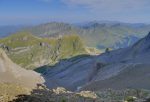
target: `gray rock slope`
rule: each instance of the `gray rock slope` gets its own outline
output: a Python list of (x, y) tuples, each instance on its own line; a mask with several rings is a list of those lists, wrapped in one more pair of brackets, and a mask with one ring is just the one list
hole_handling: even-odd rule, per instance
[(45, 82), (44, 81), (43, 77), (41, 77), (41, 75), (33, 71), (26, 70), (15, 64), (10, 60), (2, 49), (0, 49), (0, 83), (8, 83), (17, 84), (25, 87), (32, 88), (36, 87), (37, 84), (41, 84)]
[(102, 54), (98, 56), (90, 56), (92, 57), (86, 56), (88, 57), (78, 56), (80, 57), (69, 59), (71, 60), (62, 61), (58, 64), (52, 68), (48, 70), (47, 71), (44, 76), (46, 81), (47, 86), (51, 88), (58, 86), (62, 86), (68, 89), (73, 90), (81, 89), (82, 90), (99, 90), (111, 88), (116, 89), (135, 88), (139, 88), (150, 89), (150, 80), (149, 82), (150, 76), (150, 61), (149, 63), (150, 57), (150, 32), (146, 37), (140, 40), (135, 44), (134, 45), (127, 48), (116, 50)]

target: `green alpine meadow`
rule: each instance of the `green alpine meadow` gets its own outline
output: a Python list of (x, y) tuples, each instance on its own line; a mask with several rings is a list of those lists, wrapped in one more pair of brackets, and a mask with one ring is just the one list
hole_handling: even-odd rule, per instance
[(60, 60), (63, 59), (68, 58), (82, 54), (87, 54), (86, 49), (86, 48), (83, 43), (83, 42), (78, 35), (72, 34), (70, 35), (60, 36), (56, 38), (43, 38), (35, 36), (29, 32), (19, 32), (17, 33), (2, 39), (0, 39), (1, 47), (3, 49), (4, 49), (12, 61), (13, 61), (19, 65), (27, 69), (34, 69), (48, 64), (52, 65), (56, 63)]

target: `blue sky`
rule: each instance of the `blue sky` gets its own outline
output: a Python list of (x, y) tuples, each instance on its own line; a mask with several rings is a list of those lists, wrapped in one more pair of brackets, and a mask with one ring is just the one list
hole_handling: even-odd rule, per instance
[(72, 22), (70, 23), (77, 22), (83, 22), (96, 20), (98, 21), (105, 20), (114, 21), (118, 21), (134, 23), (150, 23), (150, 0), (0, 0), (0, 25), (8, 25), (29, 24), (35, 24), (49, 22), (53, 21), (68, 22)]

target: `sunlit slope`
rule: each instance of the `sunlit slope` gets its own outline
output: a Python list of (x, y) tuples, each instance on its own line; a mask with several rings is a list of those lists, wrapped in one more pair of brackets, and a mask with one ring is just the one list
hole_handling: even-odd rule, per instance
[(33, 68), (39, 67), (44, 65), (51, 64), (55, 63), (61, 59), (68, 58), (77, 55), (86, 53), (86, 50), (84, 45), (80, 37), (74, 34), (62, 36), (60, 36), (56, 38), (43, 38), (37, 37), (28, 32), (19, 32), (19, 33), (11, 35), (11, 36), (4, 38), (0, 40), (1, 47), (5, 50), (10, 58), (16, 63), (26, 68), (32, 69)]

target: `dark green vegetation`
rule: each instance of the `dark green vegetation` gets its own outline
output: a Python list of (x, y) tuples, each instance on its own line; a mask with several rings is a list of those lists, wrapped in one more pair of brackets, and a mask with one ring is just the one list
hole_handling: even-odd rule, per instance
[(24, 87), (14, 84), (5, 84), (7, 83), (3, 84), (0, 83), (0, 102), (8, 102), (14, 99), (15, 97), (16, 96), (20, 94), (28, 94), (30, 90)]
[(86, 50), (81, 39), (80, 40), (79, 36), (73, 34), (69, 35), (66, 35), (62, 37), (60, 36), (56, 38), (43, 38), (37, 37), (28, 32), (19, 32), (19, 33), (11, 35), (11, 36), (4, 38), (0, 40), (1, 47), (5, 50), (8, 55), (12, 60), (13, 61), (18, 64), (25, 68), (29, 69), (33, 69), (37, 67), (41, 67), (41, 66), (49, 64), (53, 64), (60, 60), (61, 59), (67, 58), (78, 55), (82, 54), (86, 54)]
[(24, 88), (20, 86), (11, 84), (0, 84), (0, 102), (86, 102), (84, 101), (93, 102), (95, 99), (95, 94), (92, 92), (88, 93), (90, 92), (84, 94), (83, 96), (83, 94), (70, 92), (63, 88), (62, 88), (58, 90), (56, 89), (50, 90), (43, 86), (43, 87), (38, 88), (31, 90), (26, 89), (28, 88)]
[(145, 102), (145, 101), (149, 96), (150, 98), (150, 94), (149, 90), (137, 89), (131, 89), (117, 90), (107, 89), (109, 90), (97, 91), (96, 93), (99, 98), (102, 102)]
[(26, 88), (21, 87), (21, 86), (9, 84), (0, 84), (0, 92), (1, 90), (0, 97), (0, 102), (150, 102), (145, 100), (150, 96), (150, 92), (147, 90), (128, 89), (124, 90), (112, 90), (110, 89), (101, 91), (93, 92), (89, 91), (73, 92), (67, 91), (67, 90), (63, 88), (59, 88), (51, 90), (48, 89), (43, 87), (31, 90), (30, 91)]
[(100, 49), (111, 48), (115, 49), (118, 48), (126, 47), (133, 44), (134, 43), (140, 38), (144, 36), (149, 32), (150, 26), (150, 25), (142, 24), (137, 24), (119, 23), (104, 23), (92, 22), (85, 24), (81, 25), (77, 25), (64, 23), (53, 22), (51, 23), (44, 24), (37, 26), (36, 26), (26, 30), (31, 32), (35, 35), (36, 35), (44, 37), (51, 36), (51, 37), (55, 37), (59, 35), (72, 34), (78, 34), (84, 41), (87, 46), (92, 47), (96, 47)]

